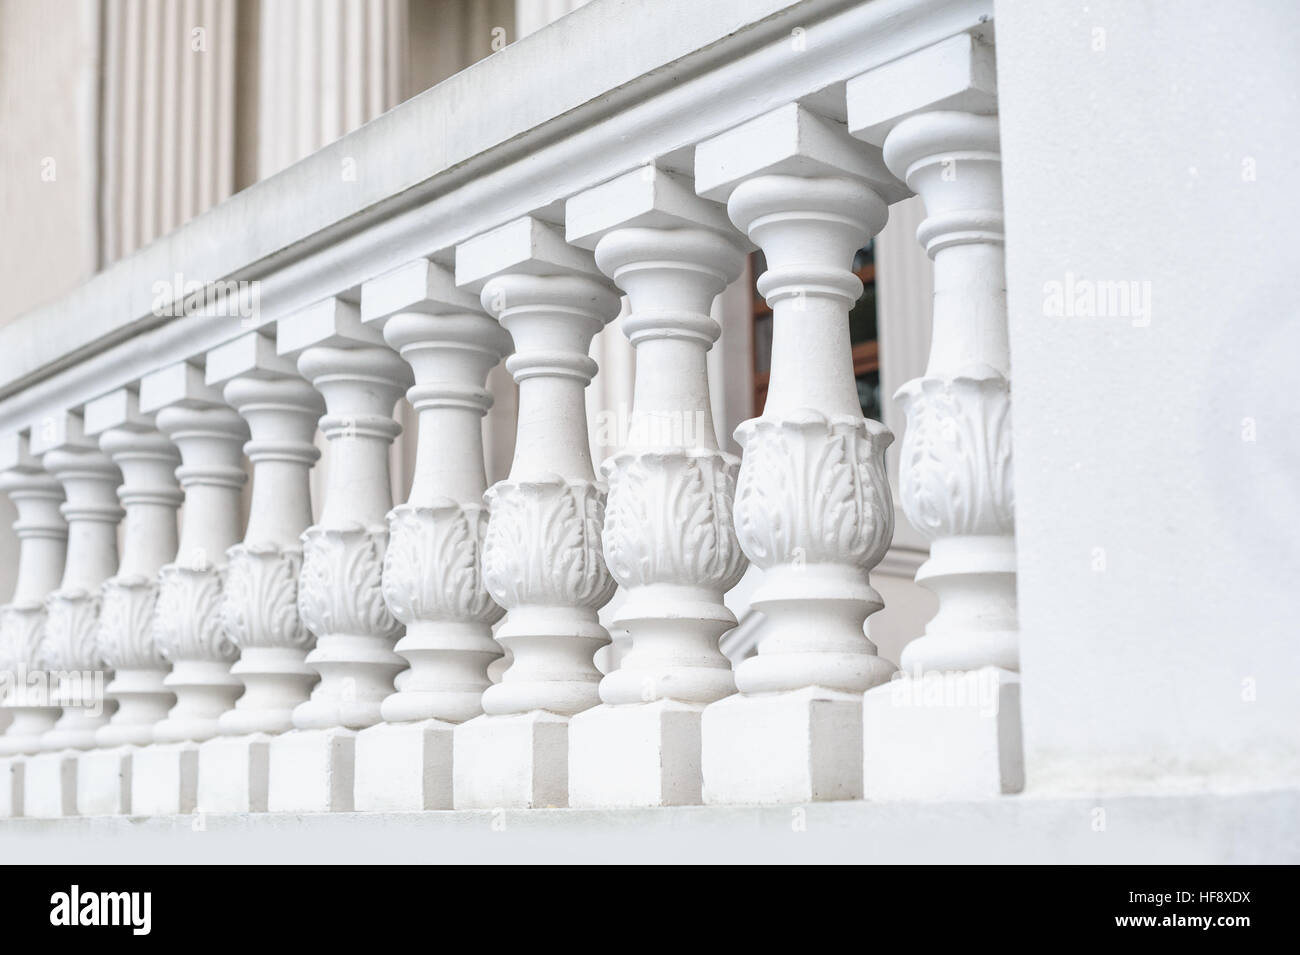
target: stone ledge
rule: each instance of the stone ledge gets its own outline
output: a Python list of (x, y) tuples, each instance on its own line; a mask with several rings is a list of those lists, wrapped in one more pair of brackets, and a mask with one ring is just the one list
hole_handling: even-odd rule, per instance
[(315, 814), (219, 814), (151, 818), (129, 817), (0, 821), (0, 856), (8, 863), (324, 863), (368, 862), (447, 863), (1192, 863), (1300, 863), (1300, 787), (1264, 791), (1165, 795), (1017, 796), (966, 802), (824, 803), (793, 807), (694, 807), (636, 810), (506, 810)]

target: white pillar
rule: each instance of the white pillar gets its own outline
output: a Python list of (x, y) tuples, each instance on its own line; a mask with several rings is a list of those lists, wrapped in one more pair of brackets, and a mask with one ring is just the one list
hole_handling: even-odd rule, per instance
[(0, 608), (0, 679), (0, 703), (13, 717), (0, 741), (0, 818), (23, 816), (24, 756), (39, 751), (41, 736), (52, 728), (59, 712), (44, 691), (29, 692), (28, 676), (39, 670), (38, 657), (44, 632), (45, 598), (58, 584), (63, 571), (67, 545), (67, 524), (59, 508), (64, 499), (63, 487), (41, 467), (40, 462), (30, 453), (26, 436), (13, 434), (0, 444), (0, 487), (9, 497), (18, 513), (14, 527), (19, 543), (15, 588), (10, 601)]
[(418, 417), (417, 457), (410, 498), (388, 514), (390, 540), (384, 563), (383, 589), (388, 608), (407, 630), (394, 649), (411, 665), (397, 680), (398, 690), (383, 701), (380, 710), (386, 722), (361, 732), (357, 739), (355, 797), (357, 810), (452, 809), (452, 739), (455, 726), (482, 713), (481, 696), (490, 683), (486, 668), (502, 654), (491, 630), (504, 611), (487, 594), (482, 572), (482, 553), (487, 524), (482, 420), (492, 401), (485, 384), (489, 372), (511, 349), (511, 339), (500, 324), (484, 314), (476, 296), (456, 288), (451, 272), (434, 262), (422, 259), (362, 285), (362, 320), (382, 328), (385, 339), (412, 368), (415, 384), (406, 394)]
[(61, 717), (41, 738), (42, 753), (29, 759), (25, 770), (23, 811), (30, 816), (51, 817), (76, 814), (78, 758), (74, 751), (94, 748), (96, 731), (109, 721), (103, 685), (109, 679), (97, 644), (103, 582), (117, 572), (117, 525), (124, 513), (115, 494), (122, 477), (117, 467), (84, 433), (81, 415), (66, 413), (49, 415), (33, 428), (32, 451), (42, 454), (42, 466), (62, 484), (66, 499), (61, 509), (68, 525), (67, 558), (59, 587), (47, 597), (45, 634), (38, 660), (54, 688), (54, 702), (64, 708)]
[(219, 391), (206, 385), (199, 366), (184, 361), (147, 375), (141, 382), (140, 410), (156, 412), (156, 425), (178, 447), (182, 462), (176, 473), (185, 495), (180, 539), (175, 560), (160, 569), (156, 622), (157, 642), (173, 669), (165, 684), (176, 693), (176, 703), (154, 730), (155, 745), (136, 754), (132, 780), (132, 811), (139, 814), (166, 814), (192, 811), (196, 803), (198, 743), (218, 734), (218, 717), (232, 705), (241, 685), (229, 670), (238, 653), (222, 618), (222, 598), (227, 566), (226, 550), (241, 538), (240, 495), (246, 476), (242, 466), (242, 445), (249, 435), (243, 420), (225, 404)]
[(122, 473), (122, 484), (116, 494), (127, 512), (123, 524), (121, 561), (116, 575), (104, 583), (98, 638), (100, 655), (114, 674), (105, 694), (119, 705), (110, 722), (95, 733), (100, 749), (83, 755), (78, 768), (78, 808), (81, 815), (129, 813), (134, 748), (152, 742), (155, 724), (164, 719), (175, 698), (165, 683), (170, 667), (159, 649), (154, 629), (159, 569), (175, 557), (177, 546), (177, 509), (183, 499), (174, 474), (180, 460), (173, 444), (156, 430), (150, 417), (140, 413), (135, 391), (121, 388), (88, 403), (83, 416), (86, 434), (97, 436), (101, 450), (110, 456)]
[(628, 294), (631, 306), (621, 328), (637, 352), (635, 396), (627, 435), (600, 470), (610, 484), (603, 534), (604, 555), (612, 576), (627, 591), (613, 624), (627, 632), (631, 647), (599, 685), (601, 705), (574, 716), (569, 727), (569, 803), (574, 806), (698, 804), (701, 800), (700, 721), (705, 706), (736, 691), (730, 662), (718, 649), (718, 637), (737, 623), (721, 600), (747, 566), (731, 523), (738, 459), (719, 450), (711, 409), (706, 356), (721, 330), (709, 313), (714, 299), (740, 272), (745, 251), (722, 206), (697, 198), (690, 182), (651, 166), (631, 172), (568, 200), (566, 213), (569, 241), (594, 250), (598, 267)]
[(302, 621), (298, 608), (298, 587), (302, 564), (301, 535), (311, 523), (310, 470), (321, 454), (312, 442), (324, 405), (317, 391), (299, 376), (293, 362), (276, 355), (273, 339), (253, 331), (207, 353), (206, 382), (222, 387), (223, 397), (248, 424), (251, 437), (243, 449), (252, 466), (252, 489), (248, 521), (243, 540), (229, 549), (222, 610), (226, 631), (241, 653), (230, 672), (243, 683), (243, 695), (217, 719), (220, 734), (199, 746), (197, 808), (205, 813), (266, 811), (270, 738), (292, 729), (292, 710), (305, 701), (318, 675), (305, 664), (315, 638)]
[(614, 585), (600, 553), (605, 491), (594, 476), (585, 415), (584, 390), (598, 369), (587, 353), (594, 335), (619, 313), (620, 300), (596, 269), (591, 254), (567, 245), (556, 227), (526, 216), (460, 245), (455, 253), (457, 284), (481, 291), (482, 305), (512, 334), (515, 350), (505, 364), (520, 386), (517, 445), (509, 477), (486, 492), (491, 513), (482, 560), (488, 592), (508, 613), (495, 635), (512, 654), (511, 667), (482, 695), (485, 714), (458, 726), (454, 736), (454, 800), (457, 808), (565, 806), (568, 798), (567, 746), (569, 717), (599, 703), (594, 653), (610, 640), (596, 613), (610, 598)]
[[(1010, 382), (1000, 155), (991, 48), (963, 34), (855, 79), (848, 88), (849, 122), (856, 136), (883, 144), (885, 162), (925, 201), (926, 213), (916, 237), (935, 264), (932, 343), (924, 376), (902, 385), (897, 397), (908, 419), (899, 465), (900, 497), (908, 519), (930, 542), (931, 554), (915, 578), (938, 596), (939, 609), (923, 636), (906, 645), (900, 663), (907, 678), (866, 696), (866, 793), (873, 798), (987, 795), (1020, 790), (1023, 780), (1020, 728)], [(911, 102), (904, 116), (890, 115), (890, 89), (923, 88), (933, 101)]]
[(736, 435), (744, 450), (734, 508), (740, 547), (765, 573), (752, 605), (766, 615), (756, 654), (737, 665), (736, 681), (740, 694), (711, 705), (704, 713), (702, 758), (705, 802), (785, 802), (853, 798), (861, 795), (861, 692), (888, 679), (895, 667), (878, 656), (863, 631), (864, 619), (883, 605), (867, 574), (887, 550), (893, 530), (893, 509), (884, 468), (884, 451), (893, 437), (882, 424), (862, 417), (853, 373), (847, 314), (863, 288), (851, 269), (855, 254), (887, 221), (887, 202), (903, 193), (874, 149), (852, 141), (840, 126), (792, 104), (699, 145), (696, 152), (696, 188), (707, 198), (727, 198), (730, 219), (764, 251), (768, 268), (757, 283), (775, 313), (771, 381), (763, 415), (740, 425)]
[(299, 613), (317, 642), (305, 662), (322, 677), (307, 701), (296, 706), (292, 718), (296, 731), (276, 737), (270, 747), (268, 806), (271, 811), (351, 811), (356, 731), (379, 722), (381, 701), (393, 691), (393, 678), (406, 664), (392, 649), (402, 627), (385, 606), (381, 586), (382, 568), (388, 537), (386, 517), (392, 505), (388, 449), (401, 428), (393, 418), (396, 401), (411, 381), (409, 369), (384, 343), (379, 331), (361, 324), (356, 306), (339, 299), (330, 299), (279, 321), (277, 347), (281, 355), (297, 355), (297, 369), (322, 394), (327, 411), (319, 426), (329, 444), (327, 482), (319, 520), (302, 534), (304, 555), (298, 594)]

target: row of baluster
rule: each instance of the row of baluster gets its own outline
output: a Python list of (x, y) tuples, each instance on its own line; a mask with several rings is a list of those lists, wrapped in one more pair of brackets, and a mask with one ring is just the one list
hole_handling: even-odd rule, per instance
[[(849, 136), (842, 126), (794, 104), (697, 147), (694, 177), (650, 164), (567, 200), (563, 224), (530, 215), (364, 283), (358, 301), (331, 298), (31, 427), (1, 480), (17, 509), (21, 553), (16, 593), (3, 611), (4, 663), (13, 675), (54, 673), (52, 699), (37, 699), (40, 678), (9, 680), (6, 755), (133, 751), (133, 808), (326, 809), (668, 804), (854, 798), (898, 774), (879, 765), (919, 721), (895, 696), (885, 717), (868, 705), (896, 673), (864, 634), (864, 620), (883, 605), (867, 576), (890, 546), (895, 515), (883, 459), (893, 434), (860, 414), (847, 317), (862, 288), (851, 264), (910, 187), (928, 206), (918, 237), (935, 263), (933, 348), (926, 374), (899, 392), (909, 420), (899, 463), (903, 510), (933, 547), (918, 577), (940, 597), (938, 616), (902, 657), (906, 674), (996, 672), (1002, 701), (1017, 669), (1009, 384), (997, 116), (936, 109), (891, 125), (880, 149)], [(705, 357), (720, 331), (709, 310), (754, 245), (766, 256), (758, 286), (775, 313), (771, 379), (763, 414), (738, 428), (741, 460), (715, 443)], [(583, 394), (598, 369), (587, 353), (594, 335), (619, 314), (622, 294), (630, 300), (622, 328), (636, 350), (636, 393), (624, 446), (596, 468), (590, 456)], [(488, 372), (502, 359), (519, 386), (516, 450), (508, 478), (486, 487), (481, 431)], [(737, 622), (722, 600), (752, 562), (763, 572), (752, 606), (764, 615), (758, 653), (733, 668), (717, 642)], [(395, 402), (404, 392), (418, 416), (417, 458), (410, 500), (393, 507), (388, 468)], [(610, 639), (597, 614), (618, 588), (629, 650), (603, 676), (592, 660)], [(150, 801), (153, 750), (208, 782)], [(313, 524), (308, 487), (317, 426), (330, 446), (320, 517)], [(78, 673), (107, 673), (108, 708), (82, 698)], [(239, 526), (244, 454), (252, 465), (248, 526)], [(226, 741), (226, 761), (183, 754), (209, 741)], [(794, 147), (772, 160), (773, 139)]]

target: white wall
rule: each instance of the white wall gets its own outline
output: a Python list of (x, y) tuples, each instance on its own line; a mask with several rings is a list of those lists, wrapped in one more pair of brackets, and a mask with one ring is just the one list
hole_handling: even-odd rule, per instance
[[(1300, 266), (1300, 68), (1296, 56), (1300, 5), (1261, 1), (1245, 3), (998, 0), (996, 14), (1007, 228), (1007, 268), (1014, 385), (1017, 525), (1028, 788), (1118, 786), (1162, 780), (1241, 782), (1300, 777), (1300, 402), (1295, 401), (1295, 364), (1300, 352)], [(1065, 280), (1067, 271), (1077, 278), (1150, 283), (1149, 325), (1140, 317), (1054, 317), (1045, 313), (1045, 283)]]

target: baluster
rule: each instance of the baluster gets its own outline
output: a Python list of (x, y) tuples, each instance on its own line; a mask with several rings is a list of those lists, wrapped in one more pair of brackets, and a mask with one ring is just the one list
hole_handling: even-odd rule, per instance
[(485, 385), (488, 373), (511, 349), (511, 340), (500, 324), (483, 314), (477, 297), (456, 288), (451, 273), (434, 262), (421, 260), (362, 285), (362, 320), (382, 329), (385, 339), (413, 369), (415, 385), (406, 393), (419, 418), (417, 456), (410, 500), (388, 513), (389, 543), (384, 562), (383, 589), (388, 608), (407, 630), (394, 649), (411, 665), (397, 680), (399, 689), (380, 704), (384, 723), (362, 731), (357, 737), (355, 798), (357, 810), (452, 809), (452, 738), (454, 726), (482, 713), (481, 694), (490, 684), (486, 667), (502, 654), (490, 631), (504, 611), (489, 597), (482, 581), (482, 547), (487, 524), (482, 419), (492, 402)]
[(381, 721), (380, 702), (393, 691), (393, 678), (406, 664), (392, 649), (402, 630), (383, 602), (381, 576), (388, 535), (386, 516), (392, 505), (388, 455), (390, 445), (401, 429), (393, 418), (396, 401), (411, 382), (408, 366), (384, 344), (380, 331), (360, 323), (357, 306), (340, 299), (330, 299), (279, 321), (277, 347), (281, 355), (297, 355), (297, 368), (323, 396), (327, 411), (319, 426), (328, 443), (324, 500), (319, 520), (303, 533), (303, 564), (298, 593), (299, 613), (317, 640), (305, 663), (321, 676), (308, 701), (296, 706), (292, 718), (295, 731), (275, 737), (270, 746), (268, 807), (273, 811), (350, 811), (353, 807), (356, 731)]
[(252, 437), (243, 449), (253, 467), (249, 518), (243, 541), (230, 548), (222, 608), (226, 630), (241, 654), (230, 670), (244, 685), (243, 695), (217, 719), (220, 735), (199, 745), (197, 809), (207, 812), (254, 812), (268, 809), (269, 744), (273, 736), (292, 730), (292, 710), (305, 701), (318, 676), (305, 662), (315, 638), (302, 621), (298, 608), (298, 585), (302, 564), (301, 536), (312, 521), (308, 472), (321, 455), (312, 441), (325, 405), (316, 390), (300, 377), (293, 362), (276, 354), (273, 340), (254, 331), (207, 353), (206, 382), (223, 388), (223, 397), (247, 423)]
[[(1023, 784), (1020, 727), (1010, 383), (1000, 157), (992, 48), (964, 34), (852, 80), (848, 89), (849, 119), (855, 135), (883, 145), (885, 162), (924, 200), (927, 214), (916, 235), (934, 262), (935, 284), (932, 345), (924, 377), (906, 383), (897, 394), (908, 420), (900, 458), (900, 495), (908, 520), (931, 541), (931, 555), (915, 577), (938, 596), (939, 608), (923, 635), (906, 645), (900, 662), (906, 678), (866, 695), (865, 787), (869, 797), (959, 797), (1020, 791)], [(903, 88), (924, 89), (927, 99), (908, 102), (907, 114), (894, 116), (888, 91)]]
[(156, 413), (156, 425), (178, 448), (182, 463), (175, 473), (185, 494), (180, 540), (175, 560), (160, 569), (155, 621), (156, 642), (173, 669), (164, 684), (176, 694), (176, 703), (154, 730), (154, 744), (134, 756), (131, 799), (133, 813), (157, 815), (192, 812), (196, 806), (198, 744), (218, 734), (218, 717), (232, 705), (241, 685), (229, 670), (238, 653), (224, 624), (221, 611), (227, 564), (226, 550), (240, 539), (241, 519), (240, 496), (246, 476), (242, 467), (242, 445), (249, 435), (243, 420), (225, 403), (219, 391), (206, 385), (199, 366), (184, 361), (147, 375), (141, 382), (140, 409)]
[(705, 706), (735, 692), (731, 663), (718, 649), (718, 637), (737, 624), (721, 598), (740, 578), (746, 566), (731, 520), (738, 458), (719, 450), (710, 405), (705, 356), (722, 331), (710, 315), (712, 301), (739, 273), (743, 263), (742, 243), (722, 206), (697, 198), (689, 182), (652, 166), (627, 174), (569, 200), (566, 211), (569, 242), (594, 250), (598, 267), (628, 294), (631, 306), (622, 328), (636, 350), (635, 394), (624, 448), (601, 465), (609, 486), (603, 535), (604, 554), (611, 574), (627, 593), (614, 624), (627, 631), (631, 647), (599, 685), (601, 705), (574, 716), (570, 724), (570, 806), (698, 804), (701, 800), (700, 721)]
[(482, 558), (487, 591), (508, 613), (495, 635), (513, 657), (501, 680), (482, 694), (484, 714), (458, 726), (454, 734), (454, 801), (457, 808), (565, 806), (568, 798), (568, 718), (597, 704), (600, 675), (593, 662), (595, 652), (610, 641), (596, 614), (615, 589), (600, 552), (605, 492), (592, 470), (583, 391), (598, 369), (588, 353), (593, 336), (619, 313), (620, 300), (597, 270), (590, 253), (568, 246), (554, 227), (527, 216), (460, 245), (456, 253), (456, 279), (459, 285), (480, 291), (483, 306), (512, 335), (515, 349), (505, 365), (519, 384), (519, 413), (515, 454), (509, 476), (486, 492), (490, 515)]
[(0, 489), (8, 495), (18, 514), (13, 528), (20, 542), (15, 587), (11, 600), (0, 609), (0, 679), (0, 703), (13, 718), (0, 739), (0, 818), (23, 816), (25, 756), (39, 752), (41, 737), (52, 728), (60, 712), (41, 688), (28, 686), (28, 677), (39, 671), (38, 656), (44, 634), (45, 598), (58, 584), (64, 569), (67, 544), (67, 524), (59, 508), (65, 498), (61, 484), (44, 470), (39, 460), (30, 452), (26, 436), (14, 433), (0, 444)]
[(98, 635), (99, 653), (114, 675), (105, 692), (119, 706), (108, 724), (98, 729), (95, 738), (100, 748), (82, 756), (78, 768), (78, 810), (83, 815), (131, 813), (131, 782), (135, 749), (152, 741), (155, 725), (165, 718), (175, 696), (165, 683), (170, 667), (162, 655), (153, 631), (160, 568), (177, 554), (177, 509), (183, 499), (174, 473), (181, 460), (173, 444), (155, 429), (152, 419), (140, 413), (136, 392), (122, 388), (88, 403), (83, 416), (86, 434), (97, 436), (100, 447), (120, 469), (123, 483), (116, 493), (125, 510), (121, 560), (117, 574), (104, 583)]
[(66, 500), (61, 509), (68, 525), (67, 557), (60, 586), (47, 597), (45, 634), (38, 660), (55, 692), (54, 702), (63, 707), (62, 715), (41, 740), (42, 753), (29, 759), (25, 770), (24, 807), (27, 816), (48, 817), (76, 814), (78, 757), (75, 752), (95, 747), (95, 732), (109, 721), (103, 687), (107, 677), (97, 641), (103, 582), (117, 572), (117, 525), (123, 514), (115, 493), (122, 479), (117, 467), (84, 432), (80, 414), (57, 414), (46, 417), (32, 433), (32, 451), (42, 454), (42, 466), (63, 485)]
[(895, 667), (880, 657), (863, 632), (865, 618), (883, 605), (867, 574), (883, 556), (892, 537), (893, 513), (882, 455), (893, 437), (883, 425), (862, 416), (853, 374), (848, 313), (863, 289), (851, 267), (857, 250), (885, 225), (888, 201), (904, 194), (873, 148), (852, 141), (841, 127), (800, 107), (788, 105), (700, 145), (696, 153), (696, 187), (702, 196), (727, 200), (730, 219), (764, 250), (768, 268), (756, 284), (774, 311), (773, 367), (764, 412), (736, 429), (744, 450), (734, 506), (737, 535), (744, 553), (765, 572), (752, 604), (765, 614), (757, 655), (741, 662), (734, 673), (739, 694), (708, 706), (702, 719), (705, 802), (795, 802), (859, 797), (862, 790), (861, 693), (888, 679)]

